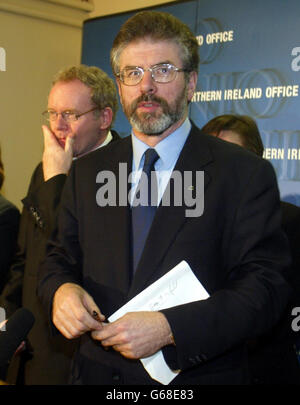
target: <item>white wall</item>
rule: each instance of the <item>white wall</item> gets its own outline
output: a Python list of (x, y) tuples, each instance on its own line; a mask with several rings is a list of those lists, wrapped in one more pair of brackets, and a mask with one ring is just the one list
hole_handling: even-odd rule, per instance
[(133, 0), (112, 0), (108, 1), (102, 0), (94, 0), (94, 11), (90, 13), (90, 17), (92, 18), (100, 16), (123, 12), (146, 7), (154, 6), (162, 4), (169, 3), (174, 0)]
[(47, 96), (53, 75), (62, 67), (80, 63), (81, 50), (82, 20), (88, 17), (88, 10), (81, 10), (65, 7), (59, 3), (64, 4), (65, 0), (54, 1), (34, 0), (0, 0), (0, 47), (5, 49), (6, 59), (6, 71), (0, 71), (0, 141), (6, 177), (1, 193), (21, 208), (21, 199), (25, 197), (33, 169), (41, 159), (43, 147), (43, 141), (41, 127), (42, 122), (41, 113), (47, 105)]

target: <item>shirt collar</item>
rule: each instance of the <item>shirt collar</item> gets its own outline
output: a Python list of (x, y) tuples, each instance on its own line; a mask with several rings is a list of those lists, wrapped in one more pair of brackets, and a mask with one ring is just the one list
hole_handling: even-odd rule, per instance
[[(190, 120), (187, 118), (179, 128), (178, 128), (171, 134), (158, 143), (155, 148), (160, 158), (157, 163), (158, 167), (157, 168), (161, 170), (167, 170), (173, 166), (174, 166), (183, 147), (191, 129), (191, 125)], [(132, 130), (131, 138), (132, 136), (133, 158), (133, 170), (138, 170), (142, 167), (143, 161), (144, 152), (150, 147), (136, 137)]]
[[(111, 135), (111, 131), (109, 131), (106, 138), (105, 139), (102, 143), (92, 150), (86, 153), (87, 154), (100, 148), (106, 145), (111, 142), (111, 141), (113, 138), (112, 133)], [(73, 157), (73, 160), (75, 160), (79, 157)], [(80, 157), (85, 155), (86, 154), (80, 156)]]
[(109, 131), (106, 138), (102, 144), (98, 147), (95, 149), (97, 149), (106, 145), (112, 141), (113, 137), (111, 133), (111, 131)]

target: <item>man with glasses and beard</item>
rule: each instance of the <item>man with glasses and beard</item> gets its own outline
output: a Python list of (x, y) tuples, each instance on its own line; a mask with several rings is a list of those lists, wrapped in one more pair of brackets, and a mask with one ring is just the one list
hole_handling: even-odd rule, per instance
[[(75, 357), (71, 380), (73, 384), (157, 384), (138, 361), (161, 351), (168, 366), (175, 374), (170, 384), (243, 384), (247, 382), (245, 341), (269, 328), (278, 318), (286, 303), (289, 290), (281, 274), (289, 264), (287, 242), (280, 228), (279, 196), (274, 172), (270, 164), (240, 148), (203, 134), (188, 118), (188, 106), (196, 88), (199, 59), (197, 40), (188, 27), (176, 18), (166, 13), (147, 11), (132, 16), (121, 28), (114, 41), (111, 52), (111, 61), (123, 109), (132, 126), (132, 135), (75, 163), (68, 178), (62, 201), (57, 234), (49, 244), (49, 251), (40, 271), (39, 294), (48, 312), (53, 331), (59, 330), (68, 339), (80, 338), (80, 347)], [(179, 305), (157, 311), (131, 311), (111, 323), (106, 321), (115, 311), (184, 260), (209, 294), (209, 298)], [(183, 178), (186, 172), (197, 173), (204, 172), (204, 212), (197, 210), (187, 216), (187, 204), (175, 202), (176, 176), (173, 189), (169, 184), (175, 172)], [(107, 171), (115, 175), (116, 194), (103, 205), (98, 197)], [(182, 193), (192, 192), (199, 196), (198, 183), (184, 184)], [(132, 180), (127, 204), (120, 203), (121, 190), (127, 190), (128, 179)], [(142, 179), (151, 175), (151, 189), (145, 192)], [(169, 204), (163, 204), (165, 190), (171, 190)], [(120, 171), (120, 163), (127, 173)]]
[(120, 137), (111, 129), (118, 106), (117, 93), (113, 80), (104, 72), (96, 67), (81, 65), (71, 67), (58, 72), (53, 81), (49, 95), (47, 109), (43, 114), (50, 126), (43, 125), (44, 143), (43, 159), (33, 173), (27, 195), (22, 201), (24, 206), (22, 211), (18, 243), (18, 250), (10, 269), (9, 278), (0, 299), (0, 305), (5, 308), (8, 317), (19, 307), (24, 306), (31, 310), (35, 317), (35, 323), (28, 336), (27, 348), (21, 355), (21, 363), (19, 368), (20, 356), (15, 356), (9, 367), (7, 378), (9, 382), (28, 385), (45, 384), (66, 384), (68, 380), (69, 370), (74, 344), (59, 336), (51, 338), (44, 311), (36, 294), (38, 268), (45, 255), (47, 241), (55, 227), (62, 191), (73, 160), (80, 158)]

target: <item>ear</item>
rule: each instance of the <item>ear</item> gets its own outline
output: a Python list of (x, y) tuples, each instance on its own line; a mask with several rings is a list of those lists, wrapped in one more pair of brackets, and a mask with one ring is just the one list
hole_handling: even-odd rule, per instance
[(116, 82), (118, 90), (120, 102), (122, 106), (122, 86), (120, 80), (117, 78), (116, 77)]
[(116, 77), (116, 82), (119, 94), (120, 94), (121, 90), (121, 84), (119, 79), (117, 78)]
[(113, 115), (112, 109), (109, 107), (105, 107), (100, 113), (100, 121), (99, 128), (102, 130), (108, 129), (110, 126), (112, 121)]
[(195, 71), (191, 71), (189, 75), (188, 90), (188, 101), (191, 101), (192, 98), (196, 89), (198, 77), (198, 73)]

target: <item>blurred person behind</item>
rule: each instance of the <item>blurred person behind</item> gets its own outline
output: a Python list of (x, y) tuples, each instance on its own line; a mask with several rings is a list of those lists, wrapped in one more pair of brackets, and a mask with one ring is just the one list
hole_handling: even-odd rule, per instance
[[(288, 280), (293, 288), (293, 294), (288, 307), (285, 313), (278, 324), (268, 333), (263, 336), (258, 340), (249, 343), (249, 357), (252, 384), (300, 384), (300, 366), (296, 356), (295, 347), (298, 343), (299, 338), (291, 328), (291, 324), (293, 319), (291, 315), (292, 308), (300, 306), (299, 298), (300, 292), (300, 207), (281, 200), (282, 218), (282, 226), (288, 237), (293, 261), (289, 279)], [(217, 137), (228, 142), (234, 143), (252, 152), (263, 158), (264, 147), (258, 127), (254, 119), (249, 116), (241, 115), (225, 114), (214, 118), (201, 128), (203, 132)]]
[[(16, 250), (18, 230), (19, 224), (20, 215), (19, 211), (15, 205), (9, 201), (0, 193), (0, 292), (2, 291), (7, 279), (9, 268)], [(4, 171), (4, 167), (1, 156), (1, 147), (0, 150), (0, 189), (1, 191), (5, 176)], [(6, 371), (6, 367), (0, 366), (0, 378), (2, 381), (5, 377)]]
[[(10, 265), (14, 255), (16, 247), (17, 237), (19, 224), (19, 220), (20, 214), (18, 209), (13, 203), (9, 201), (0, 193), (0, 292), (1, 292), (5, 284)], [(4, 171), (4, 167), (1, 156), (1, 148), (0, 151), (0, 191), (2, 188), (5, 176)]]

